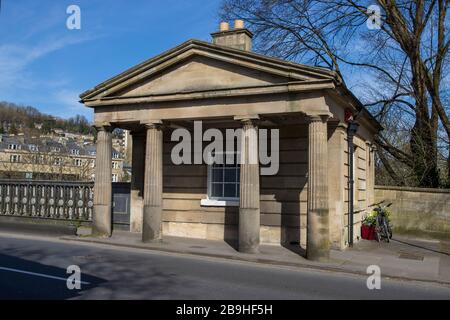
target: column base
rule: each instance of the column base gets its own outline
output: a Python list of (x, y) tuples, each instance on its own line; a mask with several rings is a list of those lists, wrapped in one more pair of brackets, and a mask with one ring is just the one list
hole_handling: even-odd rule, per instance
[(99, 237), (110, 237), (112, 233), (112, 217), (111, 212), (112, 208), (111, 205), (94, 205), (93, 223), (92, 228), (92, 236)]
[(314, 261), (325, 262), (329, 261), (330, 257), (329, 256), (329, 251), (324, 252), (316, 250), (309, 250), (307, 247), (306, 252), (306, 258), (309, 260)]
[(239, 208), (239, 241), (238, 248), (239, 252), (246, 253), (259, 253), (260, 235), (260, 209)]
[(162, 210), (161, 206), (151, 206), (145, 205), (143, 209), (143, 214), (142, 237), (142, 242), (149, 242), (160, 241), (162, 238)]
[(330, 245), (328, 223), (328, 209), (323, 209), (313, 212), (309, 212), (308, 217), (309, 222), (308, 223), (307, 240), (306, 253), (307, 260), (324, 261), (329, 260), (330, 252)]

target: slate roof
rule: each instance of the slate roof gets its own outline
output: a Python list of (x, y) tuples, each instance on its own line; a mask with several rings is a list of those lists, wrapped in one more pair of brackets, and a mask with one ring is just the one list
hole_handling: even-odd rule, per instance
[[(3, 135), (0, 144), (0, 150), (9, 150), (9, 144), (15, 144), (20, 146), (19, 150), (26, 151), (31, 151), (31, 146), (34, 145), (38, 147), (38, 151), (43, 153), (47, 152), (51, 152), (63, 154), (71, 154), (72, 149), (79, 150), (79, 155), (95, 156), (96, 150), (96, 144), (87, 144), (85, 145), (76, 141), (72, 139), (68, 139), (66, 143), (62, 143), (49, 138), (40, 139), (34, 138), (30, 138), (18, 136), (13, 136)], [(119, 151), (114, 148), (112, 150), (113, 155), (118, 154), (121, 158), (122, 156)]]

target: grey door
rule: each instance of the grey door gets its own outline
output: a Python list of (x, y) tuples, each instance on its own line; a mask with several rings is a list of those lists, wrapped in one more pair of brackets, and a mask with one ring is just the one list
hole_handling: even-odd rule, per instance
[(130, 225), (130, 183), (112, 183), (113, 203), (113, 223), (117, 225)]

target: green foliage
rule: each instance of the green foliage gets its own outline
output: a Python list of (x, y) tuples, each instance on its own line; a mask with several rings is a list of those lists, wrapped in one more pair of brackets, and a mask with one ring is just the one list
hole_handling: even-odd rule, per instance
[(13, 122), (12, 125), (11, 125), (8, 133), (14, 135), (18, 134), (18, 130)]
[(128, 172), (124, 170), (124, 173), (121, 179), (121, 182), (130, 182), (131, 178), (131, 177)]
[(54, 119), (46, 119), (43, 121), (42, 130), (44, 134), (50, 133), (52, 129), (56, 126), (55, 121)]
[[(377, 213), (376, 211), (372, 211), (372, 212), (366, 214), (363, 219), (362, 222), (364, 225), (369, 225), (369, 226), (377, 224), (376, 223)], [(391, 211), (387, 208), (385, 209), (387, 221), (390, 223), (391, 221)]]
[(377, 214), (374, 210), (373, 212), (366, 214), (362, 221), (362, 224), (370, 226), (373, 225), (375, 225), (376, 221)]
[(446, 181), (443, 183), (443, 187), (449, 189), (450, 189), (450, 177), (448, 177)]
[(392, 213), (389, 208), (386, 208), (385, 211), (386, 217), (388, 222), (390, 223), (391, 221), (391, 215)]

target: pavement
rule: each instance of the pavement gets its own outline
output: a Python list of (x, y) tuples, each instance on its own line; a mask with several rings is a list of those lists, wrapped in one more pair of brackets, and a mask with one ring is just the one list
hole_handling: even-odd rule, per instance
[(352, 247), (342, 251), (332, 249), (329, 262), (313, 262), (304, 258), (304, 252), (297, 246), (261, 245), (259, 254), (246, 254), (237, 252), (232, 244), (222, 241), (173, 237), (165, 236), (162, 242), (148, 243), (142, 243), (139, 234), (116, 230), (111, 238), (97, 238), (86, 236), (62, 236), (62, 240), (75, 242), (94, 243), (116, 247), (140, 249), (163, 252), (223, 259), (286, 267), (305, 268), (366, 276), (368, 266), (375, 265), (380, 267), (382, 277), (388, 279), (419, 281), (450, 286), (450, 242), (435, 240), (428, 240), (394, 236), (390, 243), (362, 240)]
[[(227, 300), (247, 299), (262, 300), (317, 299), (450, 299), (450, 287), (435, 283), (410, 281), (382, 278), (380, 289), (370, 290), (367, 286), (367, 276), (313, 269), (221, 258), (200, 255), (166, 252), (161, 250), (134, 248), (134, 246), (121, 246), (82, 241), (68, 241), (53, 237), (1, 233), (0, 238), (0, 299), (190, 299)], [(69, 289), (66, 284), (67, 268), (73, 265), (79, 266), (81, 273), (81, 284), (79, 289)], [(167, 240), (161, 246), (168, 248), (172, 246), (167, 241), (184, 240), (183, 247), (193, 250), (202, 250), (214, 253), (214, 248), (198, 248), (200, 242), (205, 246), (208, 242), (172, 238)], [(286, 252), (286, 256), (298, 261), (299, 257)], [(261, 256), (265, 254), (267, 247), (263, 246)], [(278, 246), (267, 250), (279, 251)], [(121, 241), (132, 241), (129, 237)], [(227, 248), (218, 244), (216, 248)], [(117, 234), (111, 240), (116, 242)]]

